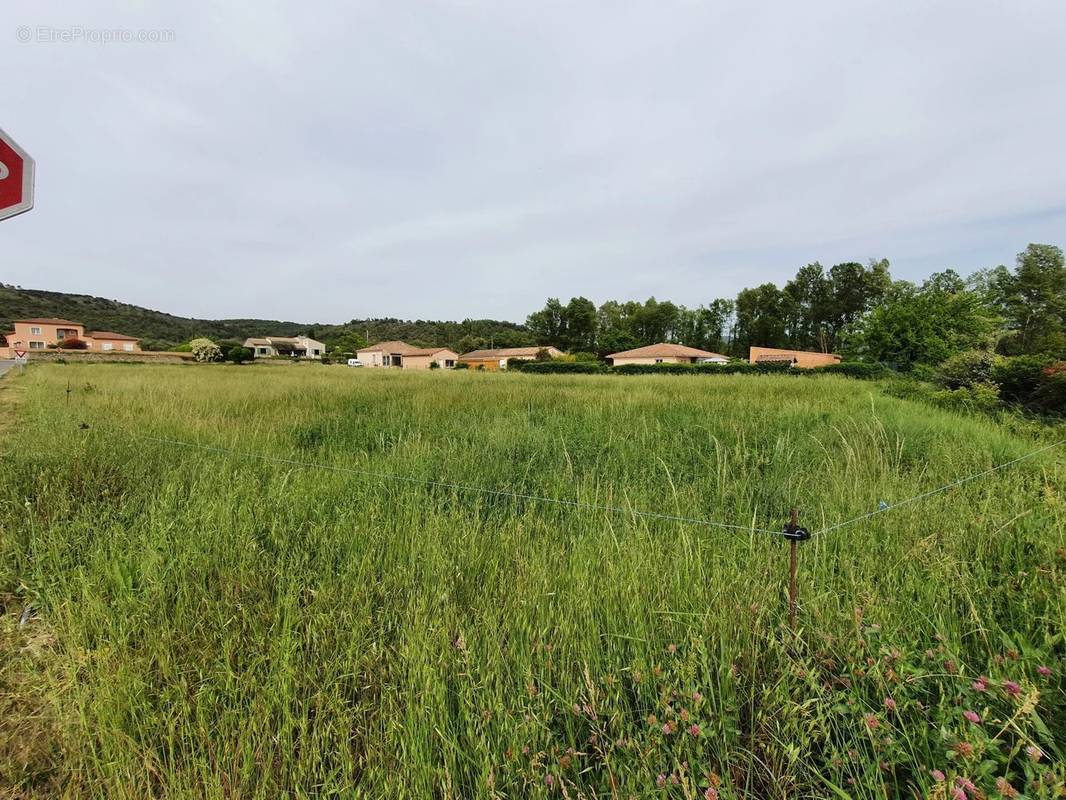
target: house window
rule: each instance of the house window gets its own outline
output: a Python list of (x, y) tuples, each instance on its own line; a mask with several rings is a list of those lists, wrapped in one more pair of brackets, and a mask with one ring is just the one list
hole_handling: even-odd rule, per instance
[(34, 350), (42, 350), (46, 348), (46, 343), (42, 341), (29, 341), (29, 349)]
[(134, 347), (132, 343), (124, 343), (123, 346), (123, 350), (130, 352), (133, 351)]
[(660, 364), (658, 363), (663, 363), (663, 359), (661, 358), (656, 358), (655, 361), (655, 363)]
[(42, 331), (40, 327), (35, 326), (30, 328), (31, 335), (41, 335)]
[(259, 355), (268, 355), (268, 348), (264, 347), (259, 347), (258, 350)]
[(447, 368), (453, 368), (455, 364), (455, 361), (450, 359), (446, 359), (443, 365)]
[(101, 344), (101, 349), (105, 351), (109, 351), (113, 349), (113, 343), (109, 342), (105, 342)]

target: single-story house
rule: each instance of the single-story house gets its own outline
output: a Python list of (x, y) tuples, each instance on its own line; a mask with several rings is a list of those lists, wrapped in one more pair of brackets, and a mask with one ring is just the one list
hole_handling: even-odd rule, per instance
[(799, 368), (809, 368), (839, 363), (843, 359), (838, 354), (760, 347), (750, 347), (749, 354), (749, 362), (753, 364), (761, 363), (788, 362)]
[(129, 336), (119, 333), (107, 331), (86, 331), (85, 338), (90, 350), (135, 352), (140, 350), (138, 338)]
[(607, 356), (613, 366), (629, 364), (684, 363), (719, 363), (724, 364), (729, 362), (729, 358), (725, 355), (673, 343), (659, 343), (612, 354)]
[(486, 371), (497, 371), (507, 368), (508, 359), (529, 360), (535, 360), (543, 350), (551, 358), (557, 358), (565, 355), (562, 351), (552, 346), (531, 346), (526, 347), (475, 350), (459, 356), (459, 362), (467, 364), (471, 369), (482, 369)]
[(442, 347), (419, 348), (401, 341), (385, 341), (358, 350), (357, 357), (364, 367), (384, 367), (408, 369), (430, 369), (434, 362), (441, 368), (453, 368), (459, 357), (453, 350)]
[(250, 337), (245, 340), (243, 346), (251, 350), (255, 358), (283, 356), (301, 358), (320, 359), (325, 351), (325, 345), (321, 342), (309, 338), (305, 336), (289, 337)]
[(106, 331), (85, 331), (83, 323), (53, 318), (31, 318), (12, 321), (14, 330), (2, 334), (6, 340), (6, 347), (0, 347), (0, 358), (12, 358), (16, 350), (29, 352), (42, 351), (58, 347), (68, 340), (79, 340), (85, 344), (85, 350), (100, 352), (118, 351), (123, 352), (140, 352), (139, 338)]

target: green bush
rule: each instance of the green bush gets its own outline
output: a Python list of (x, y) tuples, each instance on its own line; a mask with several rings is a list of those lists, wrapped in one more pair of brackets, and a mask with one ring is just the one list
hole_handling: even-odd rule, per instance
[(525, 361), (515, 363), (511, 368), (524, 373), (549, 374), (601, 374), (607, 371), (605, 366), (597, 362), (557, 361)]
[(993, 352), (977, 350), (971, 350), (958, 353), (941, 363), (937, 369), (935, 382), (948, 389), (968, 388), (978, 384), (990, 384), (994, 382), (994, 372), (998, 358)]
[(1035, 355), (1025, 355), (999, 359), (992, 372), (992, 380), (1000, 385), (1000, 395), (1003, 401), (1029, 407), (1034, 406), (1036, 393), (1044, 380), (1044, 370), (1053, 363), (1051, 357)]
[(943, 408), (968, 412), (992, 413), (999, 409), (1001, 405), (998, 385), (990, 383), (976, 383), (970, 386), (932, 392), (931, 399), (933, 403)]
[(242, 364), (253, 359), (253, 352), (248, 348), (241, 346), (233, 346), (226, 352), (226, 360), (236, 364)]
[(469, 365), (467, 362), (457, 361), (453, 368), (456, 370), (469, 370)]
[(1034, 394), (1033, 399), (1033, 404), (1036, 409), (1048, 413), (1058, 415), (1066, 414), (1066, 362), (1058, 362), (1049, 366), (1043, 370), (1041, 383)]
[(570, 355), (571, 360), (581, 362), (600, 362), (601, 360), (597, 354), (585, 351), (577, 351)]

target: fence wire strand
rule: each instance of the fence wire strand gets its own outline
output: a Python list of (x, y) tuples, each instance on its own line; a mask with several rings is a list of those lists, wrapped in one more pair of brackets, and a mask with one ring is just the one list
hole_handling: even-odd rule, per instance
[(923, 500), (951, 489), (986, 476), (1060, 446), (1066, 443), (1064, 439), (978, 473), (960, 479), (940, 487), (888, 505), (817, 531), (818, 534), (824, 534), (876, 516), (906, 505)]
[(510, 491), (372, 471), (346, 466), (317, 463), (187, 441), (144, 435), (134, 434), (135, 438), (147, 441), (234, 456), (255, 459), (304, 468), (317, 469), (358, 475), (386, 480), (500, 497), (505, 497), (535, 502), (556, 504), (578, 509), (604, 511), (609, 513), (704, 526), (736, 531), (763, 533), (781, 536), (783, 531), (744, 525), (731, 524), (703, 519), (565, 499), (518, 493)]

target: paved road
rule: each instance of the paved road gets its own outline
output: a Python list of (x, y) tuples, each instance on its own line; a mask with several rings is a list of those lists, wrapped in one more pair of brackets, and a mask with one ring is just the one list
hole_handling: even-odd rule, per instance
[(0, 359), (0, 378), (9, 369), (14, 366), (16, 362), (13, 360)]

